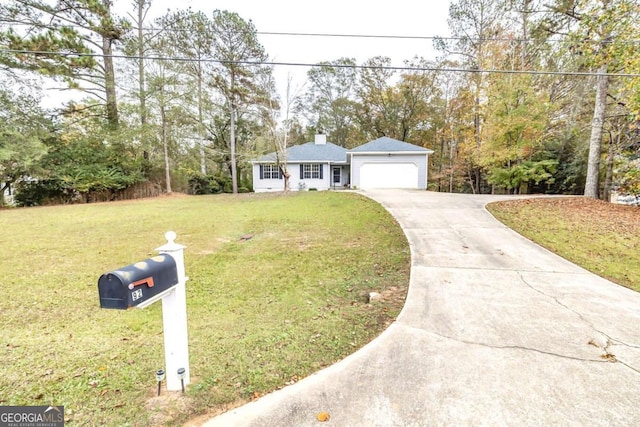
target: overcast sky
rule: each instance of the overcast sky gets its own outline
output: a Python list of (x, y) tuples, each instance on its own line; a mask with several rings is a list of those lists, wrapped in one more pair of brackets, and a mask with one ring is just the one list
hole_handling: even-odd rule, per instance
[[(188, 7), (210, 14), (214, 9), (224, 9), (238, 13), (244, 19), (252, 21), (259, 32), (282, 32), (419, 36), (447, 35), (448, 31), (446, 20), (450, 1), (446, 0), (395, 0), (379, 2), (377, 6), (365, 6), (368, 2), (341, 0), (306, 1), (302, 0), (186, 0), (178, 3), (173, 0), (154, 0), (150, 15), (158, 16), (164, 14), (168, 8), (175, 9), (177, 4), (184, 9)], [(394, 56), (400, 62), (417, 54), (427, 56), (432, 52), (431, 40), (388, 40), (376, 39), (324, 38), (260, 35), (260, 39), (269, 54), (277, 61), (292, 62), (315, 62), (335, 59), (342, 56), (356, 57), (359, 61), (378, 55)], [(123, 6), (129, 3), (125, 0), (120, 0)]]
[[(202, 11), (208, 15), (215, 9), (237, 12), (243, 19), (252, 21), (259, 32), (276, 32), (411, 36), (448, 36), (447, 18), (450, 0), (394, 0), (382, 2), (364, 2), (349, 0), (322, 0), (316, 1), (294, 0), (185, 0), (178, 3), (173, 0), (154, 0), (149, 16), (161, 16), (169, 9), (176, 9), (176, 3), (182, 9), (190, 8)], [(276, 62), (315, 63), (334, 60), (343, 57), (353, 57), (359, 63), (378, 55), (392, 57), (392, 65), (402, 66), (404, 61), (417, 55), (430, 59), (435, 59), (432, 40), (289, 36), (260, 34), (259, 38), (271, 60)], [(292, 73), (294, 86), (302, 84), (306, 78), (307, 67), (291, 67), (277, 66), (275, 72), (282, 90), (288, 73)], [(117, 0), (120, 6), (128, 7), (129, 1)]]
[[(450, 0), (394, 0), (378, 3), (374, 6), (366, 5), (373, 2), (346, 0), (320, 0), (314, 1), (292, 0), (153, 0), (147, 24), (154, 18), (164, 15), (169, 10), (193, 8), (210, 16), (214, 9), (228, 10), (238, 13), (243, 19), (252, 21), (258, 32), (277, 32), (403, 36), (444, 36), (448, 34), (447, 19)], [(259, 38), (271, 60), (277, 62), (314, 64), (323, 61), (330, 61), (343, 57), (355, 58), (359, 64), (374, 56), (389, 56), (394, 66), (402, 66), (404, 61), (417, 55), (430, 59), (435, 59), (432, 40), (331, 37), (308, 37), (259, 34)], [(288, 74), (292, 75), (294, 87), (303, 85), (306, 80), (307, 67), (276, 66), (275, 73), (282, 97)], [(123, 17), (133, 12), (130, 0), (114, 0), (114, 11)], [(50, 106), (59, 105), (61, 93), (51, 92), (44, 103)]]

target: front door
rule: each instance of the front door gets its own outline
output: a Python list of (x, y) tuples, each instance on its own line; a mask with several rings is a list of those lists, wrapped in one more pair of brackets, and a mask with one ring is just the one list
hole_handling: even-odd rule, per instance
[(332, 177), (332, 182), (334, 186), (338, 185), (338, 187), (341, 183), (341, 168), (339, 167), (333, 167), (333, 171), (332, 173), (333, 179)]

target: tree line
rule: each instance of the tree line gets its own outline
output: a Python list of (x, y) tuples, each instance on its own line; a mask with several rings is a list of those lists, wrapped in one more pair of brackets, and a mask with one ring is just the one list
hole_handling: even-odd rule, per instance
[[(153, 0), (134, 0), (125, 16), (116, 16), (111, 0), (9, 0), (0, 5), (0, 167), (1, 194), (10, 189), (20, 204), (102, 200), (175, 191), (202, 193), (251, 191), (250, 159), (276, 150), (284, 166), (287, 146), (311, 141), (314, 133), (324, 132), (333, 143), (350, 148), (383, 135), (436, 150), (430, 159), (430, 188), (439, 191), (479, 193), (499, 192), (580, 194), (607, 199), (613, 189), (629, 194), (640, 194), (638, 165), (640, 96), (639, 5), (631, 0), (458, 0), (451, 3), (448, 21), (451, 37), (435, 39), (439, 59), (425, 60), (418, 52), (397, 68), (388, 57), (375, 57), (358, 64), (354, 58), (334, 58), (310, 68), (303, 86), (279, 96), (272, 66), (253, 23), (232, 12), (217, 9), (208, 14), (188, 9), (169, 11), (154, 20), (146, 18)], [(55, 109), (43, 109), (40, 103), (44, 78), (62, 91), (71, 90), (85, 94), (80, 101), (70, 101)]]

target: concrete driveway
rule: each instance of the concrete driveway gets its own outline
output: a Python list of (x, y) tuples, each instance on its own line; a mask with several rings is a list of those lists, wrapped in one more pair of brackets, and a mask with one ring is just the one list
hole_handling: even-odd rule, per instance
[[(295, 384), (210, 420), (205, 426), (325, 426), (554, 425), (640, 426), (640, 295), (594, 275), (537, 246), (499, 223), (483, 207), (497, 197), (394, 190), (365, 192), (386, 207), (403, 227), (412, 249), (411, 281), (406, 304), (396, 322), (375, 340), (348, 358)], [(316, 420), (317, 413), (327, 411), (332, 418), (324, 424)]]

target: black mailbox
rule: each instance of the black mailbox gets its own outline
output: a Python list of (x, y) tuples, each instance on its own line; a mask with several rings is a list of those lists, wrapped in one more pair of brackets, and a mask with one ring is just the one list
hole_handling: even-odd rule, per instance
[(101, 308), (116, 309), (122, 309), (149, 304), (162, 296), (173, 287), (178, 284), (178, 276), (176, 263), (173, 257), (167, 254), (162, 254), (121, 268), (104, 274), (98, 279), (98, 289)]

